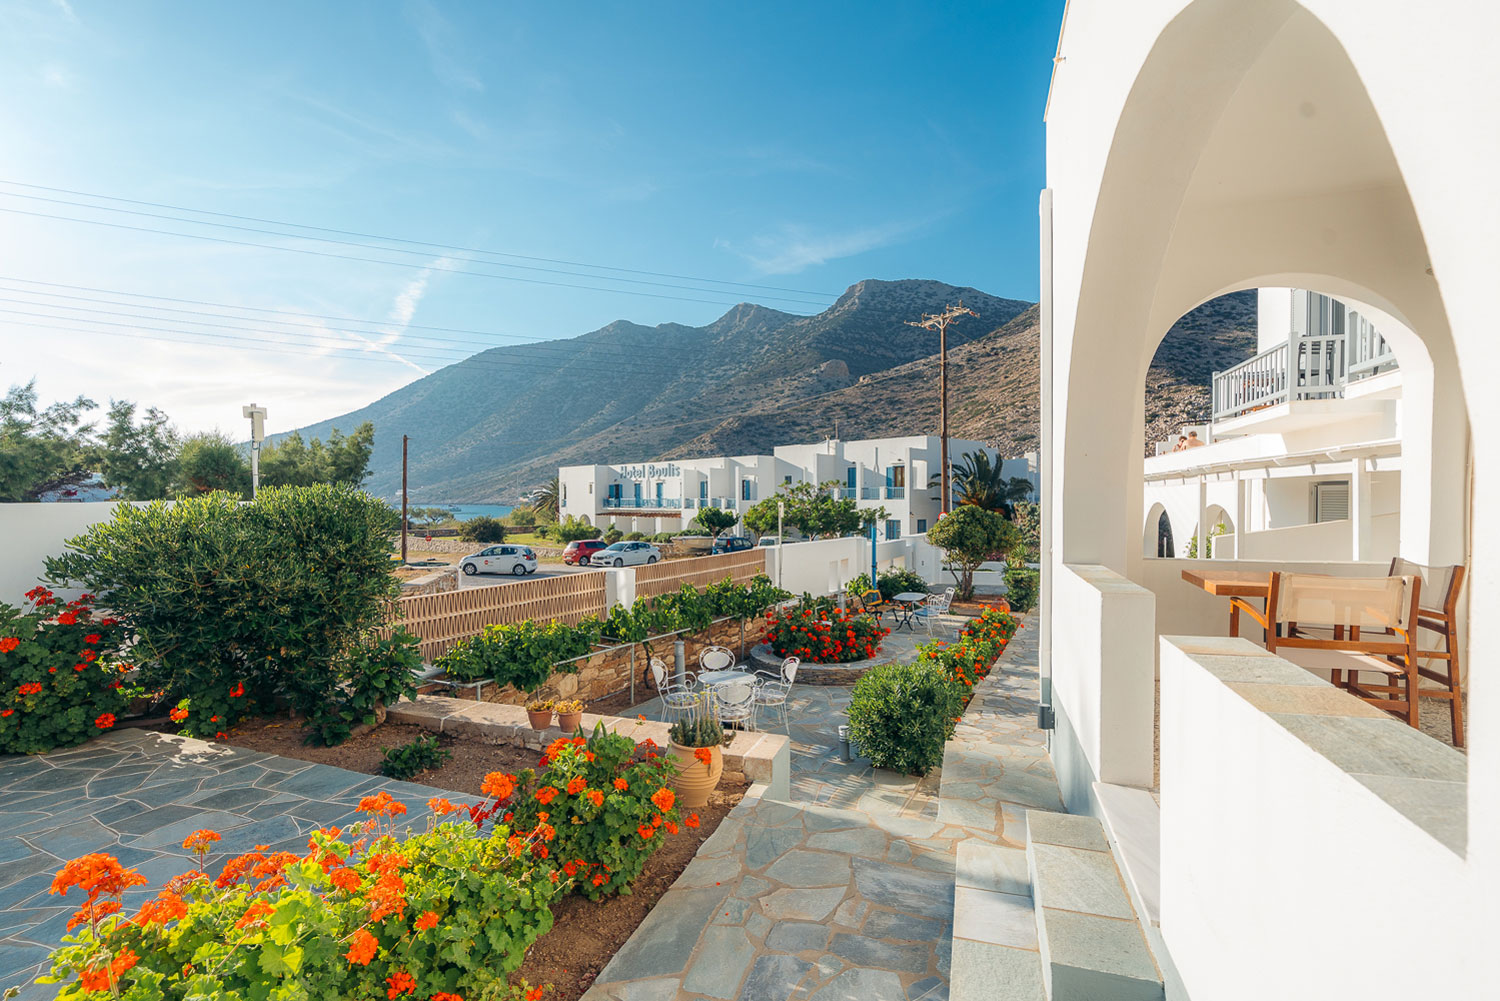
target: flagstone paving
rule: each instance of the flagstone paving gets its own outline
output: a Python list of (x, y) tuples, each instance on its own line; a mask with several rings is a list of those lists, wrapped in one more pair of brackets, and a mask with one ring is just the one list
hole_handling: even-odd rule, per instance
[[(359, 799), (383, 789), (408, 806), (407, 823), (422, 823), (428, 798), (446, 794), (440, 790), (185, 737), (128, 729), (105, 734), (80, 747), (43, 755), (0, 758), (0, 907), (0, 988), (30, 983), (62, 936), (77, 903), (48, 892), (53, 875), (69, 857), (105, 850), (149, 877), (151, 885), (126, 892), (127, 906), (155, 893), (167, 879), (195, 867), (195, 860), (181, 848), (181, 841), (194, 830), (207, 827), (223, 835), (208, 865), (263, 844), (274, 850), (306, 851), (307, 833), (318, 827), (347, 824), (362, 818), (354, 811)], [(53, 996), (56, 987), (35, 984), (21, 992), (22, 1001)]]
[[(848, 689), (795, 686), (788, 715), (793, 746), (790, 802), (748, 796), (738, 805), (587, 992), (584, 1001), (947, 1001), (954, 940), (955, 866), (960, 843), (1024, 846), (1026, 808), (1062, 809), (1042, 734), (1034, 728), (1038, 695), (1034, 629), (1023, 629), (1012, 642), (996, 673), (981, 684), (948, 750), (944, 767), (919, 780), (872, 768), (867, 761), (841, 762), (836, 734), (849, 700)], [(964, 874), (961, 879), (1014, 889), (1005, 879), (1025, 879), (1023, 854), (1012, 850), (999, 857), (1022, 860), (1019, 873)], [(636, 709), (651, 715), (660, 708), (650, 702)]]

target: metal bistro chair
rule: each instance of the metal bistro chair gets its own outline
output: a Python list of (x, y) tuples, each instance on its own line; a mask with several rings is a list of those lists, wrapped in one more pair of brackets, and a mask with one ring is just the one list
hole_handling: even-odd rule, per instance
[(755, 717), (756, 703), (754, 687), (749, 681), (730, 681), (713, 686), (712, 696), (719, 721), (724, 724), (740, 723), (744, 729), (751, 730), (755, 729)]
[(933, 624), (936, 619), (948, 613), (953, 599), (956, 592), (955, 588), (949, 587), (944, 593), (930, 595), (922, 607), (915, 612), (916, 617), (922, 621), (926, 627), (928, 634), (932, 635)]
[[(1415, 576), (1348, 578), (1298, 573), (1273, 572), (1271, 576), (1264, 616), (1243, 598), (1231, 599), (1265, 629), (1267, 650), (1315, 673), (1327, 671), (1334, 685), (1418, 728), (1418, 685), (1416, 631), (1422, 578)], [(1361, 673), (1380, 673), (1388, 679), (1380, 683), (1362, 683)]]
[(687, 679), (686, 684), (678, 684), (672, 679), (670, 670), (661, 658), (653, 657), (650, 662), (650, 670), (662, 703), (661, 721), (668, 722), (669, 712), (678, 720), (686, 716), (690, 719), (695, 717), (705, 696), (692, 689), (693, 681), (691, 673), (684, 675)]
[(885, 612), (894, 610), (894, 606), (884, 598), (878, 588), (870, 588), (861, 592), (858, 597), (863, 612), (872, 615), (878, 623)]
[(726, 647), (715, 645), (711, 645), (703, 648), (699, 653), (700, 673), (711, 673), (729, 670), (733, 669), (736, 663), (735, 655)]
[[(1445, 699), (1449, 701), (1453, 743), (1457, 747), (1465, 747), (1462, 682), (1457, 625), (1457, 605), (1465, 574), (1465, 566), (1432, 567), (1414, 563), (1398, 557), (1392, 560), (1389, 576), (1417, 576), (1422, 580), (1421, 599), (1416, 624), (1418, 628), (1418, 673), (1420, 677), (1441, 684), (1443, 688), (1419, 687), (1418, 697)], [(1441, 649), (1421, 649), (1421, 629), (1441, 635)], [(1420, 661), (1446, 661), (1446, 671), (1420, 665)]]
[(757, 672), (764, 680), (758, 681), (754, 688), (754, 700), (757, 707), (775, 711), (780, 717), (784, 728), (789, 732), (789, 723), (787, 715), (787, 702), (800, 662), (799, 658), (789, 657), (783, 663), (780, 670), (781, 678), (773, 680), (766, 676), (766, 672)]

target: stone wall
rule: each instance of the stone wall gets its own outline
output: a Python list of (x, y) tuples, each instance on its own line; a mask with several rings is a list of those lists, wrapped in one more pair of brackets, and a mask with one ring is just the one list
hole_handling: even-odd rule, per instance
[[(429, 540), (418, 534), (409, 534), (407, 538), (408, 552), (436, 552), (466, 555), (496, 543), (483, 543), (467, 542), (450, 537), (446, 538), (435, 537)], [(541, 560), (561, 559), (562, 547), (530, 545), (533, 550)], [(396, 534), (393, 538), (393, 550), (400, 552), (400, 536)]]
[[(630, 689), (630, 647), (598, 651), (580, 663), (577, 673), (554, 673), (536, 693), (536, 697), (548, 699), (580, 699), (587, 703)], [(747, 660), (750, 649), (765, 632), (763, 617), (747, 621), (745, 629), (745, 657), (740, 656), (740, 629), (737, 619), (714, 624), (704, 633), (685, 638), (686, 666), (696, 672), (699, 653), (708, 645), (720, 645), (729, 648), (741, 662)], [(491, 683), (482, 690), (486, 701), (517, 705), (527, 702), (525, 693), (510, 685), (498, 689)], [(652, 694), (644, 685), (650, 661), (643, 647), (637, 646), (635, 660), (636, 692), (641, 701)], [(670, 670), (674, 663), (673, 642), (669, 639), (653, 643), (653, 652), (665, 662)]]
[(458, 579), (459, 570), (456, 565), (438, 569), (428, 574), (402, 581), (401, 597), (417, 595), (442, 593), (457, 590), (459, 586)]

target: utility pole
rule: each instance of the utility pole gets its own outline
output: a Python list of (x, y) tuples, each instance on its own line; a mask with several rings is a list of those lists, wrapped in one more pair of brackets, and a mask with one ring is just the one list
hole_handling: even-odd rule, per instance
[(242, 407), (242, 415), (251, 421), (251, 434), (250, 439), (252, 483), (252, 500), (257, 495), (259, 483), (259, 454), (264, 437), (264, 421), (267, 414), (267, 410), (253, 403)]
[(403, 565), (407, 562), (408, 497), (407, 478), (408, 436), (403, 434), (402, 455), (402, 513), (401, 558)]
[(907, 325), (938, 331), (940, 340), (940, 381), (941, 491), (941, 514), (947, 514), (950, 506), (950, 467), (948, 449), (948, 411), (946, 333), (948, 326), (962, 316), (967, 315), (978, 318), (979, 314), (964, 306), (961, 299), (957, 306), (946, 306), (941, 314), (924, 314), (920, 321), (907, 321)]

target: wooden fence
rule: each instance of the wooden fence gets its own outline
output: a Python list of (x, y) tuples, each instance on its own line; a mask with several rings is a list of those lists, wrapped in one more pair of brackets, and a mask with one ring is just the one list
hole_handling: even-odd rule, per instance
[(734, 553), (660, 562), (656, 564), (635, 568), (635, 596), (650, 598), (679, 590), (683, 584), (691, 584), (700, 589), (723, 580), (727, 575), (739, 583), (746, 583), (757, 575), (765, 572), (766, 562), (764, 550), (754, 549)]
[(430, 662), (459, 640), (480, 634), (486, 625), (512, 623), (530, 619), (541, 621), (558, 620), (572, 625), (586, 618), (605, 615), (606, 582), (604, 573), (582, 572), (492, 586), (468, 588), (444, 593), (406, 597), (398, 600), (401, 616), (400, 624), (422, 640), (420, 647), (424, 660)]

